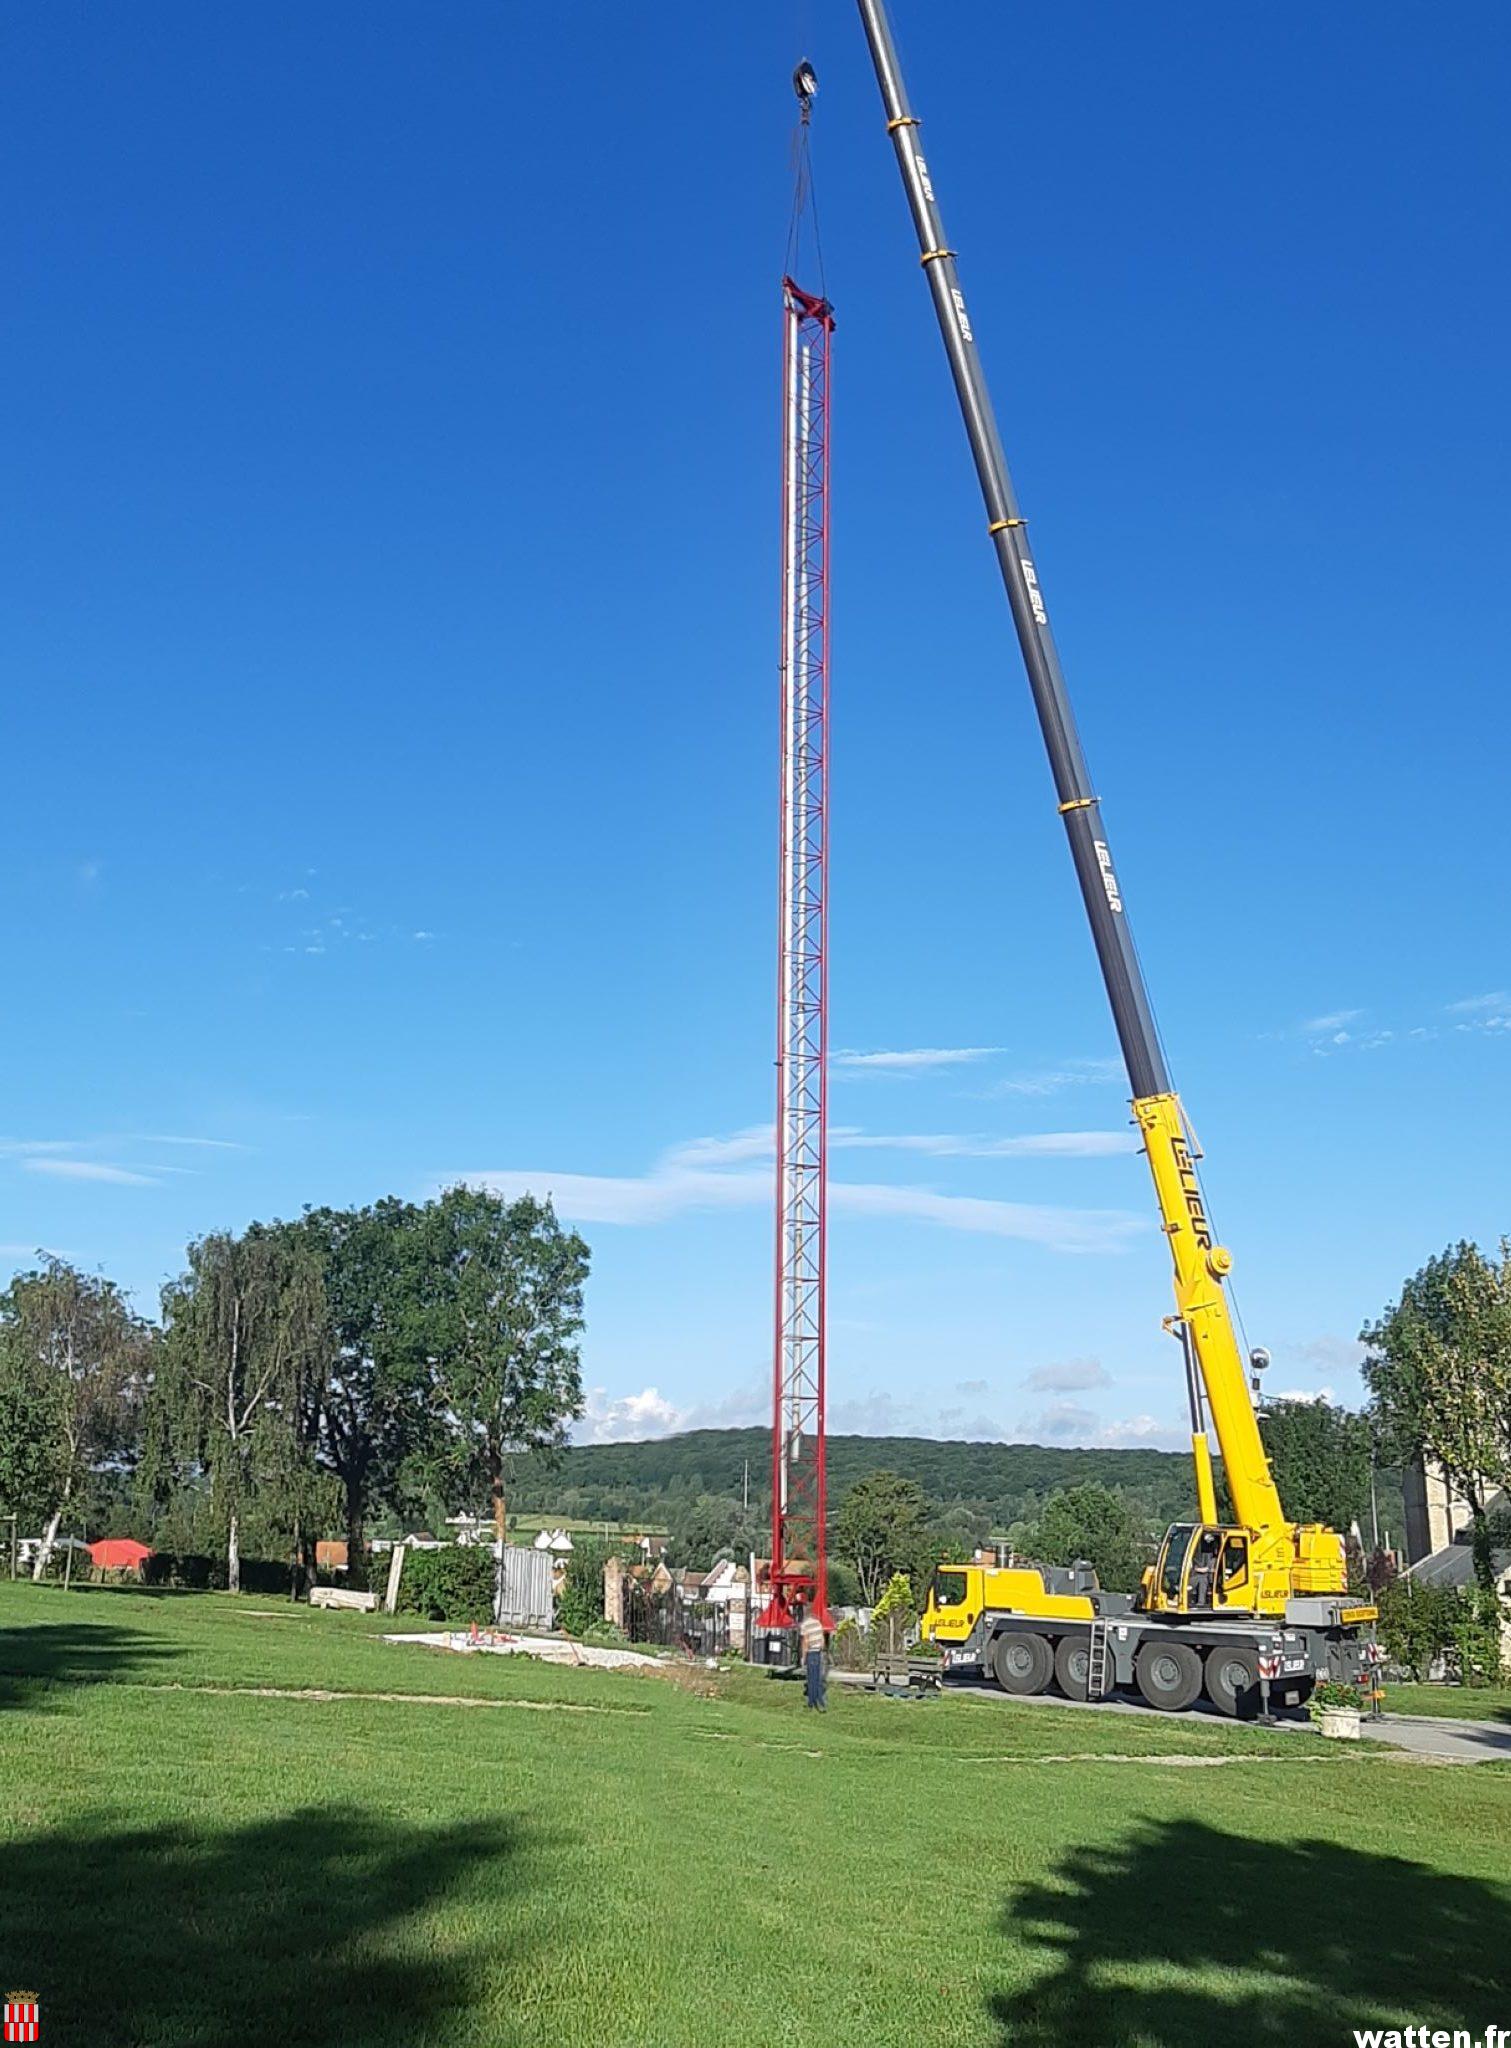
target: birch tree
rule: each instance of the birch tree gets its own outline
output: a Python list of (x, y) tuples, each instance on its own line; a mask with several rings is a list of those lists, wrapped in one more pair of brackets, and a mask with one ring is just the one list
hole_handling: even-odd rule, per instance
[(207, 1476), (225, 1531), (228, 1590), (240, 1591), (242, 1530), (248, 1508), (259, 1489), (286, 1490), (290, 1472), (310, 1465), (308, 1435), (315, 1404), (311, 1397), (328, 1350), (324, 1299), (318, 1264), (310, 1251), (279, 1226), (254, 1226), (241, 1236), (214, 1232), (189, 1247), (187, 1271), (164, 1292), (164, 1334), (158, 1392), (166, 1407), (177, 1456)]
[(63, 1518), (91, 1473), (129, 1443), (131, 1418), (146, 1385), (153, 1333), (112, 1282), (53, 1258), (42, 1268), (17, 1277), (0, 1297), (0, 1370), (9, 1391), (8, 1408), (31, 1436), (26, 1448), (27, 1489), (45, 1520), (33, 1567), (33, 1576), (40, 1581), (49, 1566)]

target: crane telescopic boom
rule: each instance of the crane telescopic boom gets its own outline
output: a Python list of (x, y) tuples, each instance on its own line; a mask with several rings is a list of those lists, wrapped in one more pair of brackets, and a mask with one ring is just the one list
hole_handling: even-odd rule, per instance
[(1246, 1366), (1224, 1285), (1232, 1260), (1212, 1233), (1194, 1162), (1196, 1152), (1163, 1055), (1100, 810), (1090, 781), (1024, 520), (1013, 489), (974, 333), (901, 71), (884, 0), (857, 0), (984, 501), (990, 535), (1010, 606), (1131, 1088), (1132, 1103), (1173, 1259), (1178, 1331), (1187, 1347), (1198, 1492), (1203, 1523), (1217, 1520), (1200, 1397), (1205, 1392), (1237, 1518), (1255, 1537), (1254, 1573), (1268, 1605), (1290, 1594), (1342, 1590), (1342, 1544), (1332, 1532), (1288, 1524), (1271, 1473), (1248, 1388)]

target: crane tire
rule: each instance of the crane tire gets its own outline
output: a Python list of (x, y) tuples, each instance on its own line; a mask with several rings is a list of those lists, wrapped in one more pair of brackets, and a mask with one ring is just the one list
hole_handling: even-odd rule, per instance
[(1067, 1698), (1078, 1701), (1087, 1700), (1089, 1692), (1089, 1642), (1087, 1636), (1067, 1635), (1060, 1639), (1055, 1649), (1054, 1658), (1055, 1677), (1061, 1691)]
[(1249, 1720), (1256, 1718), (1260, 1710), (1261, 1698), (1257, 1658), (1251, 1650), (1237, 1646), (1219, 1646), (1209, 1649), (1205, 1660), (1204, 1689), (1207, 1699), (1224, 1714), (1234, 1719)]
[(1197, 1651), (1188, 1644), (1155, 1639), (1144, 1644), (1135, 1661), (1135, 1676), (1140, 1693), (1149, 1705), (1168, 1712), (1184, 1711), (1194, 1703), (1202, 1689), (1202, 1663)]
[(1041, 1693), (1047, 1688), (1054, 1673), (1054, 1659), (1048, 1643), (1043, 1636), (1028, 1632), (1006, 1632), (998, 1636), (991, 1653), (993, 1673), (999, 1685), (1007, 1692), (1020, 1696), (1029, 1696)]

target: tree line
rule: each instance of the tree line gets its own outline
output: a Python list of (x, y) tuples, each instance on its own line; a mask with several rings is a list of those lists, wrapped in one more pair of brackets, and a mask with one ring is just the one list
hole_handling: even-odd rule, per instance
[(0, 1513), (37, 1516), (43, 1535), (33, 1570), (43, 1576), (63, 1523), (108, 1503), (193, 1550), (208, 1533), (225, 1555), (227, 1584), (237, 1591), (249, 1542), (309, 1574), (316, 1537), (343, 1527), (356, 1568), (375, 1512), (426, 1513), (458, 1504), (485, 1506), (502, 1528), (507, 1476), (516, 1457), (557, 1447), (583, 1406), (580, 1355), (589, 1248), (544, 1202), (458, 1186), (421, 1205), (388, 1198), (361, 1209), (309, 1208), (297, 1219), (208, 1234), (187, 1248), (184, 1270), (163, 1289), (159, 1323), (140, 1317), (114, 1282), (50, 1257), (0, 1293)]

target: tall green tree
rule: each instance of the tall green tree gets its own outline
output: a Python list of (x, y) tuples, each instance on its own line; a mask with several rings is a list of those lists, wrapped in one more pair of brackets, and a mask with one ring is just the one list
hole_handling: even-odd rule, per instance
[(27, 1442), (10, 1455), (9, 1485), (28, 1490), (30, 1504), (45, 1520), (33, 1568), (36, 1579), (45, 1575), (63, 1518), (96, 1467), (131, 1450), (136, 1418), (149, 1373), (153, 1333), (112, 1282), (53, 1257), (41, 1268), (16, 1277), (0, 1298), (0, 1374), (12, 1419), (27, 1432)]
[[(1369, 1350), (1361, 1372), (1372, 1396), (1371, 1415), (1385, 1458), (1435, 1460), (1469, 1504), (1477, 1531), (1483, 1531), (1488, 1493), (1511, 1485), (1511, 1244), (1501, 1241), (1499, 1258), (1488, 1257), (1473, 1243), (1461, 1242), (1432, 1259), (1403, 1285), (1400, 1299), (1360, 1333)], [(1476, 1556), (1488, 1556), (1488, 1544), (1477, 1542)]]
[(189, 1247), (187, 1271), (163, 1291), (164, 1334), (154, 1396), (162, 1405), (176, 1458), (206, 1477), (225, 1536), (228, 1590), (239, 1591), (243, 1526), (250, 1511), (281, 1500), (290, 1532), (313, 1465), (311, 1419), (329, 1347), (322, 1273), (312, 1251), (280, 1226), (253, 1226), (240, 1236), (214, 1232)]
[(1123, 1496), (1093, 1481), (1054, 1493), (1046, 1503), (1037, 1529), (1027, 1547), (1047, 1564), (1067, 1566), (1084, 1560), (1094, 1565), (1100, 1584), (1109, 1591), (1133, 1593), (1152, 1554), (1151, 1532), (1139, 1511)]
[(423, 1214), (427, 1348), (435, 1376), (433, 1398), (449, 1433), (443, 1462), (451, 1485), (473, 1498), (484, 1493), (500, 1537), (505, 1526), (505, 1474), (515, 1454), (559, 1448), (583, 1406), (580, 1348), (590, 1250), (580, 1235), (561, 1226), (550, 1203), (526, 1194), (511, 1202), (478, 1187), (457, 1186), (444, 1192)]
[(362, 1555), (368, 1518), (378, 1503), (397, 1504), (405, 1494), (405, 1469), (434, 1449), (441, 1420), (433, 1396), (432, 1336), (433, 1288), (428, 1286), (426, 1217), (416, 1206), (391, 1197), (359, 1210), (312, 1209), (291, 1230), (312, 1248), (319, 1263), (325, 1295), (330, 1348), (319, 1390), (314, 1427), (320, 1465), (335, 1477), (341, 1489), (349, 1556), (354, 1565)]
[(668, 1532), (668, 1554), (678, 1566), (708, 1570), (722, 1557), (740, 1561), (769, 1542), (769, 1524), (763, 1525), (754, 1512), (747, 1514), (737, 1498), (703, 1494), (689, 1502), (679, 1501), (671, 1515)]
[(894, 1473), (880, 1470), (861, 1479), (841, 1498), (832, 1520), (829, 1546), (834, 1556), (856, 1572), (865, 1605), (874, 1606), (894, 1574), (914, 1572), (927, 1543), (929, 1506), (921, 1486)]
[(1266, 1406), (1260, 1418), (1262, 1435), (1286, 1515), (1301, 1523), (1321, 1522), (1345, 1534), (1355, 1522), (1363, 1526), (1369, 1502), (1372, 1440), (1367, 1418), (1325, 1401), (1278, 1400)]

